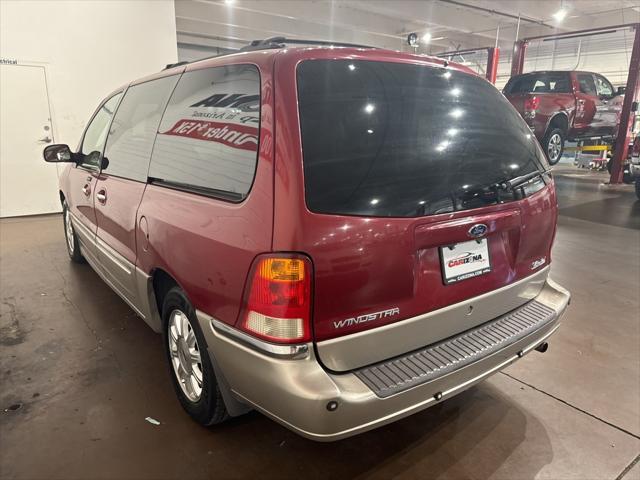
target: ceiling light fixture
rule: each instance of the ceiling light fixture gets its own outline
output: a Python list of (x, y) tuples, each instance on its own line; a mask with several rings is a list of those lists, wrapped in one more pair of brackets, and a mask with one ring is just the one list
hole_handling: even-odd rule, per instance
[(567, 9), (563, 8), (562, 8), (556, 12), (552, 15), (554, 19), (558, 22), (560, 22), (564, 20), (568, 13)]
[(429, 43), (431, 41), (432, 37), (430, 33), (425, 33), (422, 37), (422, 41), (425, 43)]

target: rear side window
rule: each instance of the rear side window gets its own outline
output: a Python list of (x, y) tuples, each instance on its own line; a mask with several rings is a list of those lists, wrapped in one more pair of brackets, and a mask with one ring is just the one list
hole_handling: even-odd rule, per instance
[(570, 78), (568, 72), (541, 72), (522, 75), (514, 77), (508, 82), (504, 90), (505, 94), (532, 93), (571, 93), (570, 82)]
[(577, 78), (579, 83), (580, 88), (580, 92), (589, 95), (596, 96), (597, 92), (595, 83), (592, 74), (577, 74)]
[(367, 61), (310, 60), (298, 66), (298, 94), (303, 154), (305, 194), (308, 208), (314, 212), (351, 215), (411, 217), (473, 208), (505, 200), (495, 184), (544, 169), (543, 155), (529, 129), (517, 112), (492, 84), (476, 76), (447, 69), (407, 64)]
[(171, 98), (161, 124), (155, 146), (149, 174), (153, 182), (210, 195), (232, 201), (240, 201), (246, 197), (252, 185), (256, 167), (259, 137), (260, 101), (260, 79), (257, 67), (250, 65), (233, 65), (186, 72), (180, 80)]
[(104, 170), (107, 174), (138, 181), (146, 182), (150, 158), (158, 126), (169, 97), (177, 81), (178, 76), (170, 76), (136, 85), (129, 88), (118, 108), (112, 123), (107, 141), (105, 155), (108, 161), (108, 165)]

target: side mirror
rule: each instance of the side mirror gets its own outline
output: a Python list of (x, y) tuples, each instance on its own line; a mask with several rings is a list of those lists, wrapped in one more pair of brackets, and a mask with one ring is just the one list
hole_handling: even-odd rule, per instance
[(104, 170), (108, 168), (109, 162), (107, 158), (106, 157), (102, 157), (101, 161), (101, 165), (100, 166), (101, 170)]
[(44, 160), (51, 163), (74, 162), (74, 156), (70, 149), (68, 145), (64, 144), (54, 144), (48, 146), (44, 148), (43, 153)]
[(624, 95), (626, 90), (626, 88), (625, 86), (621, 86), (617, 88), (616, 95)]

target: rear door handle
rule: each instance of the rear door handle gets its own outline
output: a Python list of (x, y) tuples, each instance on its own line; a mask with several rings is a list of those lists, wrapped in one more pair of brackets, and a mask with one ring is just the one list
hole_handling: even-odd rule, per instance
[(104, 190), (100, 190), (96, 195), (96, 197), (99, 202), (104, 205), (105, 204), (107, 199), (106, 190), (102, 189)]
[(91, 187), (89, 184), (85, 184), (82, 189), (82, 192), (86, 195), (84, 196), (89, 196), (91, 192)]

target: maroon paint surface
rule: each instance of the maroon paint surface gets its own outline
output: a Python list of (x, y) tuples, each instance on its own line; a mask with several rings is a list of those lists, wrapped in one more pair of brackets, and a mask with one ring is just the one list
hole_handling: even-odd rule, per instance
[[(261, 104), (258, 161), (254, 184), (245, 200), (235, 203), (160, 186), (101, 176), (92, 182), (93, 192), (107, 191), (107, 204), (95, 206), (103, 238), (116, 250), (149, 275), (164, 269), (185, 291), (195, 307), (226, 323), (237, 326), (248, 273), (256, 255), (273, 252), (299, 252), (310, 256), (314, 269), (312, 319), (315, 340), (320, 340), (375, 327), (437, 309), (504, 286), (530, 275), (532, 262), (544, 257), (548, 265), (557, 216), (557, 203), (553, 184), (524, 200), (484, 208), (418, 218), (370, 218), (310, 213), (305, 204), (301, 141), (296, 91), (296, 67), (302, 60), (335, 58), (398, 62), (442, 67), (443, 60), (382, 50), (301, 48), (252, 52), (218, 58), (187, 66), (186, 71), (232, 64), (253, 64), (259, 69), (261, 80)], [(492, 270), (487, 274), (445, 286), (441, 273), (439, 247), (468, 240), (468, 229), (476, 223), (486, 223)], [(336, 330), (333, 321), (395, 307), (400, 309), (399, 315)], [(85, 171), (82, 176), (69, 175), (61, 187), (69, 199), (68, 191), (80, 191), (87, 176)], [(450, 64), (449, 68), (474, 73), (465, 67)], [(81, 208), (81, 201), (72, 200), (74, 212)], [(164, 73), (176, 74), (175, 68)]]

